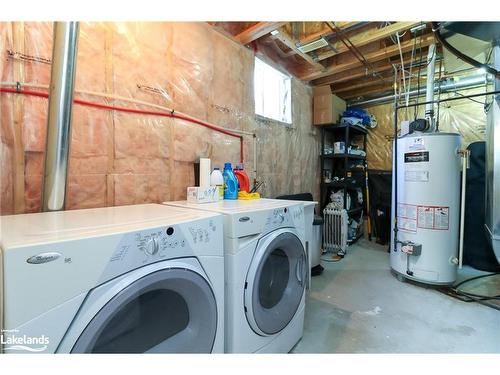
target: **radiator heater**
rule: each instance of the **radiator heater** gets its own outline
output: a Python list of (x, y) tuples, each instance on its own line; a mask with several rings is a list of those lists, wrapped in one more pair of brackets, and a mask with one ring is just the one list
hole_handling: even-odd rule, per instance
[(330, 252), (337, 251), (337, 254), (344, 255), (347, 249), (348, 231), (348, 217), (346, 209), (337, 209), (326, 207), (323, 211), (324, 222), (323, 227), (323, 252)]

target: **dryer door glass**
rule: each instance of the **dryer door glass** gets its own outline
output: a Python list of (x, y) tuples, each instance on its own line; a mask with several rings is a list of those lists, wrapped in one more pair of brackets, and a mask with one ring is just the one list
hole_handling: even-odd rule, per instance
[(286, 232), (279, 235), (271, 241), (260, 258), (253, 260), (259, 262), (254, 275), (248, 275), (254, 278), (251, 303), (251, 307), (256, 324), (261, 331), (266, 334), (274, 334), (285, 328), (295, 315), (303, 295), (304, 290), (306, 269), (304, 248), (299, 238), (292, 233)]
[(207, 281), (200, 275), (190, 270), (171, 268), (152, 273), (130, 284), (107, 303), (90, 322), (80, 336), (73, 348), (72, 353), (204, 353), (211, 352), (217, 329), (217, 312), (215, 298)]

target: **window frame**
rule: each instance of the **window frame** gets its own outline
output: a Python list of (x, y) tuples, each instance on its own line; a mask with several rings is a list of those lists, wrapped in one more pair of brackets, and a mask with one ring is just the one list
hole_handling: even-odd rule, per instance
[[(292, 76), (286, 72), (276, 67), (272, 64), (268, 62), (265, 58), (258, 56), (254, 56), (253, 83), (254, 84), (253, 89), (254, 111), (255, 117), (259, 122), (268, 123), (278, 123), (284, 126), (289, 127), (293, 127), (293, 119), (292, 96)], [(278, 119), (271, 117), (265, 115), (257, 112), (257, 105), (256, 76), (256, 70), (257, 60), (258, 60), (267, 67), (270, 68), (282, 76), (283, 80), (289, 82), (289, 97), (287, 100), (289, 104), (290, 109), (289, 122)], [(281, 96), (278, 100), (282, 100)]]

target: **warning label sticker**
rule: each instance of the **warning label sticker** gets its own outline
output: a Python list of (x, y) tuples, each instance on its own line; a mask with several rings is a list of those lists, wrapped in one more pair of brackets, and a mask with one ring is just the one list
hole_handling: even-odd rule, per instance
[(417, 233), (417, 206), (403, 203), (398, 203), (398, 229), (404, 231), (412, 233)]
[(448, 230), (449, 228), (449, 208), (447, 207), (436, 207), (434, 211), (434, 229), (441, 230)]
[(434, 225), (434, 207), (418, 206), (418, 218), (417, 222), (418, 224), (418, 228), (429, 229), (433, 229)]
[(417, 228), (436, 230), (449, 230), (449, 207), (441, 206), (417, 206)]
[(404, 231), (415, 233), (417, 232), (417, 220), (410, 219), (406, 218), (398, 218), (398, 229)]
[(398, 215), (396, 215), (400, 218), (405, 218), (415, 220), (417, 220), (417, 206), (415, 205), (406, 204), (402, 203), (398, 203)]

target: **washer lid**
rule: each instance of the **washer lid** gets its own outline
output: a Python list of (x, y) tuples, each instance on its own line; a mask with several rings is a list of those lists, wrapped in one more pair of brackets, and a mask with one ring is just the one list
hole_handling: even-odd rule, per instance
[(307, 265), (304, 248), (298, 236), (289, 230), (282, 229), (271, 233), (260, 240), (249, 270), (244, 295), (246, 316), (249, 324), (256, 333), (266, 336), (278, 333), (285, 328), (294, 317), (302, 299), (304, 291)]
[(249, 200), (223, 200), (216, 202), (199, 204), (182, 201), (164, 202), (165, 205), (180, 207), (192, 208), (200, 210), (216, 212), (229, 215), (247, 212), (260, 211), (288, 207), (295, 205), (302, 205), (304, 201), (298, 201), (275, 199), (263, 199)]

